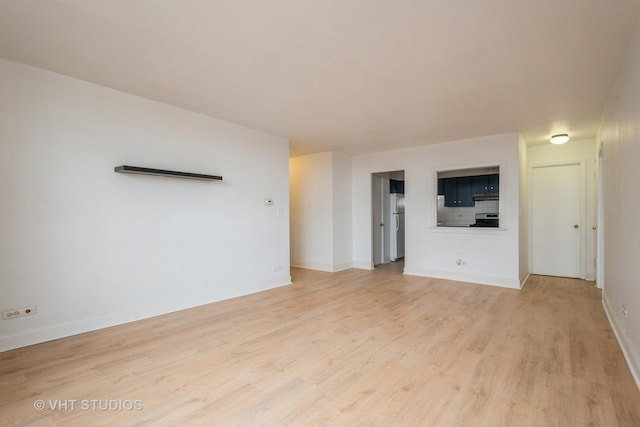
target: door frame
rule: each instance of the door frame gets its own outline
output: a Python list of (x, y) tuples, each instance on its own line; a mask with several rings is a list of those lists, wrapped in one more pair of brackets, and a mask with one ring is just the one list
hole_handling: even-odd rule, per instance
[(604, 169), (604, 141), (600, 141), (598, 145), (597, 152), (598, 152), (596, 169), (597, 177), (596, 204), (596, 267), (595, 277), (596, 281), (596, 287), (600, 289), (604, 289), (604, 203), (604, 179), (603, 175)]
[(533, 198), (534, 194), (533, 181), (533, 170), (539, 168), (578, 165), (580, 181), (579, 184), (580, 190), (579, 199), (580, 221), (580, 252), (579, 256), (580, 262), (579, 270), (580, 274), (579, 279), (586, 279), (586, 214), (587, 208), (586, 185), (586, 166), (584, 158), (577, 160), (570, 160), (566, 161), (537, 163), (530, 165), (528, 172), (528, 184), (529, 188), (528, 207), (528, 233), (530, 237), (528, 240), (528, 255), (529, 271), (533, 265), (533, 226), (535, 218), (533, 216)]
[[(370, 211), (371, 215), (371, 231), (372, 235), (371, 246), (371, 264), (372, 268), (380, 264), (385, 263), (385, 245), (388, 243), (385, 235), (386, 227), (378, 225), (381, 223), (386, 224), (384, 205), (384, 181), (385, 179), (383, 173), (371, 173), (371, 207)], [(381, 219), (380, 221), (376, 221), (375, 211), (378, 211)], [(380, 240), (380, 246), (377, 248), (376, 241), (376, 236), (378, 236)], [(377, 199), (380, 203), (377, 207), (376, 204)]]

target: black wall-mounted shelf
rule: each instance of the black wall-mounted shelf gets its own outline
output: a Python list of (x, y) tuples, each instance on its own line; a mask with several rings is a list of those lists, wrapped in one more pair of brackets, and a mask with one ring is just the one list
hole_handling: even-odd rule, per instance
[(205, 180), (211, 181), (212, 180), (223, 180), (222, 176), (211, 175), (167, 170), (141, 167), (135, 166), (122, 165), (114, 168), (114, 171), (120, 173), (127, 173), (151, 175), (171, 177)]

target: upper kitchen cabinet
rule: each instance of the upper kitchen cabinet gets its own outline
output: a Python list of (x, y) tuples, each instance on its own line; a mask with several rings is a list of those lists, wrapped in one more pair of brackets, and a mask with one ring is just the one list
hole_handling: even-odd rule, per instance
[(485, 175), (471, 176), (472, 184), (472, 192), (474, 195), (478, 195), (495, 194), (499, 193), (499, 174), (489, 174)]
[(442, 186), (444, 197), (444, 205), (447, 207), (467, 207), (474, 206), (472, 181), (472, 177), (466, 176), (468, 177), (462, 177), (442, 178)]
[(489, 175), (489, 192), (492, 193), (499, 193), (499, 174), (493, 174)]
[(450, 207), (454, 206), (457, 199), (457, 178), (446, 178), (438, 180), (442, 183), (439, 185), (442, 189), (442, 193), (444, 196), (445, 206)]
[(405, 193), (404, 186), (404, 181), (402, 180), (390, 179), (389, 181), (389, 185), (390, 193), (393, 194), (403, 194)]

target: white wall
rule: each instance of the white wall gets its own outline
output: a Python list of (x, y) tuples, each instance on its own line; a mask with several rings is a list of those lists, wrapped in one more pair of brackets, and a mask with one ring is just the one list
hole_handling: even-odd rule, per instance
[[(363, 268), (372, 268), (371, 249), (371, 174), (380, 171), (405, 170), (405, 191), (406, 209), (405, 214), (406, 234), (405, 273), (519, 288), (519, 214), (519, 139), (518, 134), (505, 134), (493, 136), (357, 156), (353, 160), (353, 249), (354, 265)], [(501, 230), (469, 228), (459, 229), (435, 227), (436, 217), (437, 170), (477, 167), (501, 165), (500, 204)], [(462, 259), (466, 265), (456, 265), (457, 259)]]
[(291, 228), (291, 262), (292, 266), (328, 271), (332, 271), (333, 259), (333, 214), (332, 153), (327, 152), (305, 156), (296, 157), (289, 160), (290, 170)]
[(525, 140), (520, 135), (519, 140), (519, 174), (520, 184), (519, 189), (520, 195), (519, 218), (519, 271), (520, 283), (524, 284), (529, 275), (529, 190), (528, 167), (528, 151)]
[[(626, 356), (637, 383), (640, 388), (640, 270), (638, 266), (640, 253), (640, 176), (640, 25), (636, 30), (631, 43), (627, 58), (620, 71), (603, 117), (598, 139), (603, 145), (603, 169), (604, 237), (604, 278), (603, 301), (615, 332)], [(626, 306), (628, 317), (623, 316), (622, 305)]]
[(351, 158), (343, 154), (331, 152), (296, 157), (290, 160), (291, 234), (291, 262), (293, 266), (326, 271), (337, 271), (352, 267), (351, 240)]
[[(0, 310), (36, 305), (37, 315), (0, 322), (0, 351), (164, 313), (289, 283), (288, 141), (281, 138), (166, 105), (28, 66), (0, 59), (0, 286)], [(115, 166), (125, 164), (223, 175), (222, 183), (113, 173)], [(274, 198), (274, 206), (264, 206), (264, 197)]]
[(528, 171), (530, 177), (533, 167), (556, 164), (573, 163), (584, 164), (585, 169), (583, 186), (586, 200), (582, 200), (582, 207), (585, 217), (585, 222), (582, 228), (583, 235), (582, 240), (584, 246), (583, 269), (583, 279), (590, 280), (595, 280), (596, 231), (591, 228), (596, 225), (595, 209), (596, 197), (596, 169), (597, 149), (595, 140), (574, 140), (562, 145), (549, 144), (529, 147), (527, 155)]
[(351, 184), (352, 164), (351, 156), (335, 152), (332, 153), (333, 165), (332, 175), (333, 182), (333, 271), (341, 270), (352, 267), (352, 230), (351, 226), (352, 212), (351, 200), (352, 198)]

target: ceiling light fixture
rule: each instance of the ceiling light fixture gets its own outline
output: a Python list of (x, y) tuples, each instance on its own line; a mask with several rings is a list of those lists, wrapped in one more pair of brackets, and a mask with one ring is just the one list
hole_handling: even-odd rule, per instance
[(563, 144), (570, 140), (568, 134), (556, 134), (551, 137), (551, 143), (556, 145)]

